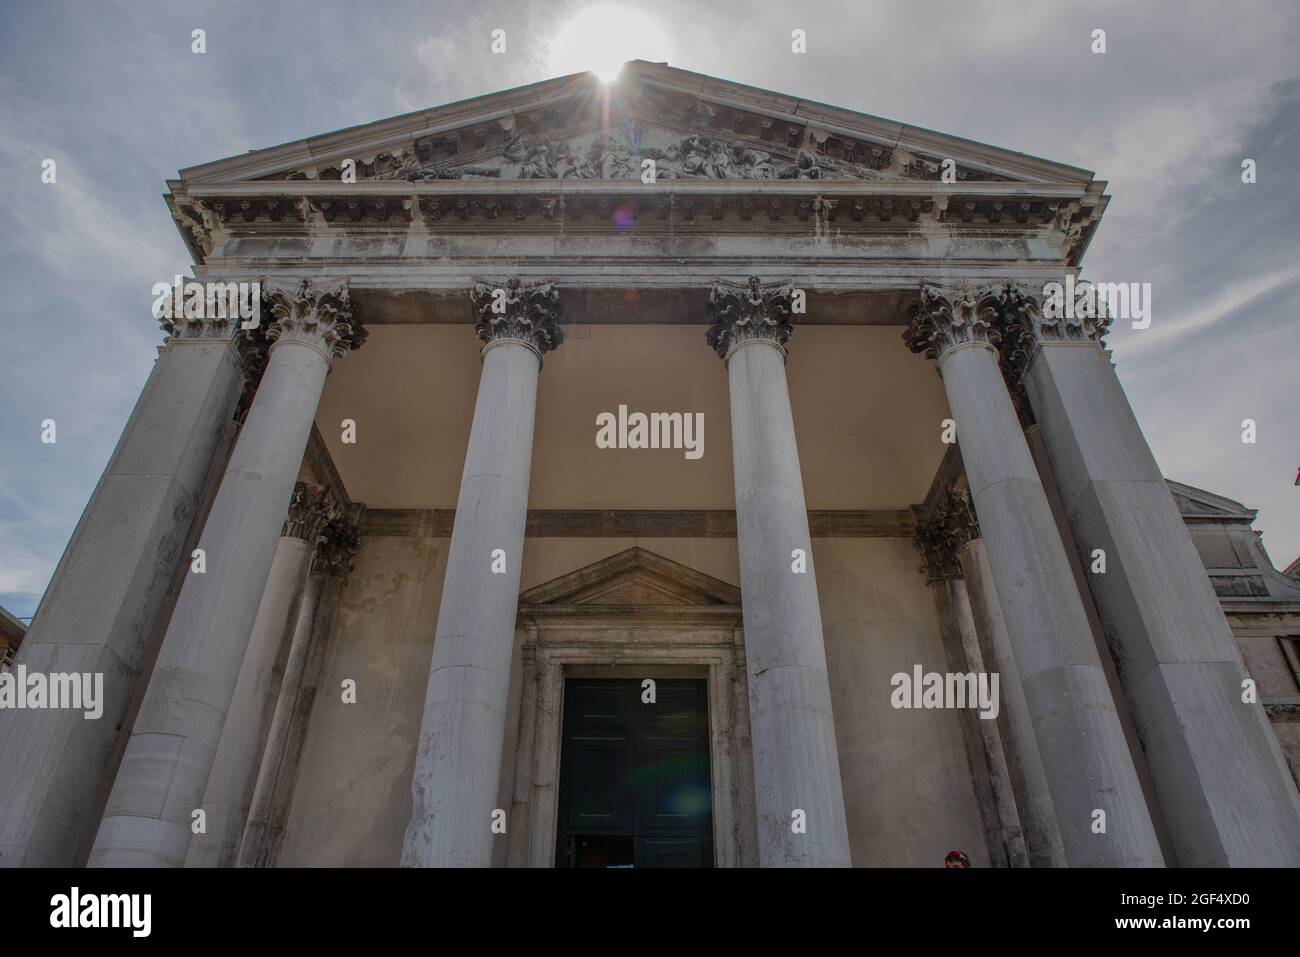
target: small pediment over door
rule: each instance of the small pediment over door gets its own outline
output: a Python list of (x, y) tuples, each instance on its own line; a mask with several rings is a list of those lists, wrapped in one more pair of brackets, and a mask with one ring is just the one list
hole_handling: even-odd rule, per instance
[(520, 595), (520, 607), (622, 606), (731, 607), (740, 606), (740, 590), (732, 585), (640, 547), (633, 547), (528, 590)]

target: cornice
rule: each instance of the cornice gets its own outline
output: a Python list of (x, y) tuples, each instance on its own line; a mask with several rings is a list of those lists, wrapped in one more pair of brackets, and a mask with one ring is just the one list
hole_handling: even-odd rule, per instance
[[(628, 65), (618, 84), (607, 88), (588, 74), (576, 74), (318, 135), (183, 169), (179, 177), (186, 182), (210, 181), (235, 172), (240, 179), (254, 179), (302, 166), (310, 178), (349, 157), (361, 163), (404, 146), (427, 158), (441, 151), (451, 156), (471, 153), (475, 140), (540, 128), (549, 120), (605, 116), (611, 108), (618, 119), (636, 116), (658, 121), (670, 116), (690, 129), (708, 133), (752, 133), (748, 140), (795, 147), (828, 145), (831, 150), (864, 156), (904, 152), (901, 169), (914, 159), (934, 165), (948, 157), (958, 161), (961, 178), (1022, 178), (1030, 182), (1067, 181), (1086, 184), (1094, 178), (1090, 171), (860, 112), (661, 65), (637, 62)], [(646, 101), (654, 101), (659, 110), (647, 114)]]
[(462, 229), (503, 234), (580, 229), (617, 234), (623, 229), (613, 212), (631, 216), (642, 232), (665, 228), (798, 234), (831, 228), (847, 235), (909, 235), (919, 228), (984, 232), (1011, 237), (1039, 237), (1061, 252), (1060, 266), (1076, 261), (1092, 227), (1084, 228), (1092, 214), (1080, 187), (1057, 185), (909, 182), (764, 180), (667, 180), (653, 185), (617, 180), (476, 180), (424, 182), (364, 181), (354, 184), (309, 181), (212, 184), (185, 188), (167, 197), (174, 219), (196, 262), (203, 263), (219, 243), (245, 235), (317, 235), (323, 230), (408, 233), (412, 228), (440, 232)]
[(948, 155), (958, 148), (966, 159), (973, 153), (986, 161), (987, 170), (1038, 179), (1069, 178), (1085, 183), (1094, 179), (1091, 171), (1023, 153), (845, 108), (659, 64), (637, 61), (625, 67), (625, 76), (634, 77), (645, 85), (695, 96), (706, 102), (778, 118), (802, 121), (831, 133), (864, 138), (892, 147)]
[(652, 185), (630, 180), (580, 179), (490, 179), (455, 179), (413, 182), (398, 180), (362, 180), (349, 185), (336, 181), (219, 181), (179, 186), (173, 194), (196, 200), (212, 200), (224, 198), (309, 197), (337, 194), (390, 195), (457, 195), (481, 193), (513, 194), (584, 193), (758, 193), (772, 195), (908, 195), (935, 199), (947, 196), (968, 198), (1083, 199), (1088, 195), (1083, 187), (1071, 184), (1055, 184), (970, 182), (948, 184), (932, 181), (856, 180), (820, 180), (666, 179)]

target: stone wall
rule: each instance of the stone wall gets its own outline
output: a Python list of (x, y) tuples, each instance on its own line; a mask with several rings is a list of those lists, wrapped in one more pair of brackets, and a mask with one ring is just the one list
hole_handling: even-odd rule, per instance
[[(956, 712), (894, 710), (889, 705), (890, 675), (921, 663), (927, 670), (947, 670), (930, 592), (911, 541), (902, 538), (813, 540), (853, 857), (855, 866), (940, 866), (946, 850), (963, 848), (978, 867), (989, 863)], [(410, 808), (410, 784), (449, 539), (418, 535), (365, 537), (340, 605), (300, 763), (285, 838), (277, 863), (281, 866), (392, 866), (397, 864)], [(733, 539), (546, 538), (526, 540), (521, 589), (527, 589), (636, 545), (725, 581), (739, 584), (737, 547)], [(519, 692), (517, 659), (501, 790), (503, 802), (511, 791)], [(357, 704), (342, 704), (339, 686), (346, 677), (357, 680)]]

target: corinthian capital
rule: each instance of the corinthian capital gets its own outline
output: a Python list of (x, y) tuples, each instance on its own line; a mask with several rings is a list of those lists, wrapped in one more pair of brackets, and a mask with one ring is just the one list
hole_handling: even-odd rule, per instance
[(351, 572), (354, 557), (359, 548), (359, 533), (355, 522), (341, 510), (337, 510), (322, 530), (316, 557), (316, 568), (333, 577), (346, 578)]
[(535, 350), (539, 356), (560, 346), (565, 338), (560, 325), (561, 307), (558, 290), (553, 280), (525, 283), (516, 276), (500, 282), (476, 280), (470, 293), (476, 319), (475, 332), (486, 344), (505, 339), (521, 341)]
[(791, 305), (793, 286), (790, 282), (762, 283), (757, 277), (751, 276), (743, 284), (719, 279), (714, 281), (709, 300), (711, 323), (706, 335), (708, 343), (724, 361), (739, 344), (752, 340), (767, 340), (782, 349), (793, 333)]
[(970, 491), (964, 486), (950, 489), (940, 502), (936, 511), (938, 519), (942, 522), (948, 539), (957, 550), (969, 542), (982, 536)]
[(212, 317), (189, 318), (185, 317), (159, 317), (160, 328), (166, 333), (167, 342), (183, 339), (215, 339), (230, 340), (234, 338), (240, 320), (236, 318)]
[(1038, 289), (1019, 283), (1008, 283), (1003, 292), (1001, 310), (1003, 323), (1009, 332), (1038, 341), (1096, 341), (1104, 346), (1103, 338), (1107, 334), (1111, 321), (1105, 301), (1099, 298), (1097, 289), (1089, 282), (1075, 282), (1071, 276), (1064, 281), (1048, 282)]
[(298, 481), (294, 488), (286, 518), (281, 532), (282, 536), (298, 538), (313, 548), (318, 545), (326, 525), (339, 514), (339, 509), (323, 486)]
[(962, 575), (957, 553), (964, 546), (981, 535), (969, 490), (962, 487), (949, 489), (937, 503), (928, 519), (918, 523), (914, 544), (925, 559), (928, 574), (932, 580)]
[(1006, 283), (997, 299), (999, 344), (1003, 374), (1022, 421), (1032, 421), (1032, 414), (1023, 386), (1024, 375), (1039, 346), (1044, 343), (1094, 341), (1102, 345), (1111, 320), (1091, 284), (1083, 283), (1076, 286), (1072, 278), (1065, 282), (1048, 282), (1040, 290), (1021, 283)]
[(996, 326), (998, 295), (997, 287), (992, 285), (974, 285), (962, 280), (944, 285), (921, 280), (919, 303), (913, 307), (911, 319), (902, 336), (912, 352), (937, 360), (954, 346), (969, 342), (984, 342), (996, 347), (999, 339), (999, 331)]
[(292, 284), (274, 280), (262, 280), (262, 298), (272, 317), (265, 323), (267, 339), (273, 341), (298, 341), (313, 346), (323, 352), (330, 361), (361, 345), (366, 335), (365, 330), (353, 316), (347, 279), (315, 287), (307, 278), (298, 283)]

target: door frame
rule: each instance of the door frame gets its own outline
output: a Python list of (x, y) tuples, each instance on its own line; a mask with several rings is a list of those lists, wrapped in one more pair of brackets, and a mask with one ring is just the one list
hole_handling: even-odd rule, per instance
[[(621, 728), (626, 731), (627, 757), (634, 760), (638, 741), (645, 743), (647, 737), (671, 736), (671, 730), (659, 726), (645, 716), (655, 707), (642, 703), (644, 679), (651, 678), (658, 682), (660, 696), (665, 691), (664, 683), (673, 681), (689, 683), (691, 697), (705, 722), (702, 735), (695, 733), (696, 744), (691, 753), (704, 756), (709, 761), (710, 803), (707, 833), (702, 829), (694, 833), (708, 839), (708, 859), (700, 866), (715, 867), (717, 855), (714, 850), (712, 756), (712, 743), (710, 737), (709, 707), (706, 669), (691, 669), (688, 665), (686, 670), (698, 670), (698, 675), (667, 675), (660, 673), (633, 677), (606, 675), (595, 677), (571, 674), (565, 674), (563, 689), (565, 708), (561, 715), (561, 751), (559, 781), (564, 782), (566, 750), (565, 727), (571, 717), (568, 707), (578, 682), (594, 682), (610, 688), (608, 682), (621, 681), (624, 692), (632, 698), (623, 702), (629, 710), (628, 723)], [(563, 791), (557, 812), (555, 856), (551, 866), (562, 867), (563, 850), (558, 840), (562, 831)], [(633, 843), (639, 837), (664, 838), (681, 837), (681, 834), (634, 834)], [(573, 750), (568, 750), (568, 759), (573, 760)], [(570, 788), (574, 789), (574, 779), (570, 777)], [(633, 763), (629, 770), (641, 769)], [(574, 836), (578, 831), (570, 830)]]
[(757, 843), (747, 679), (739, 603), (733, 606), (584, 607), (579, 615), (568, 609), (520, 606), (522, 681), (510, 820), (515, 823), (507, 842), (507, 867), (553, 867), (558, 823), (564, 688), (565, 678), (705, 678), (707, 686), (713, 818), (714, 867), (757, 866)]

